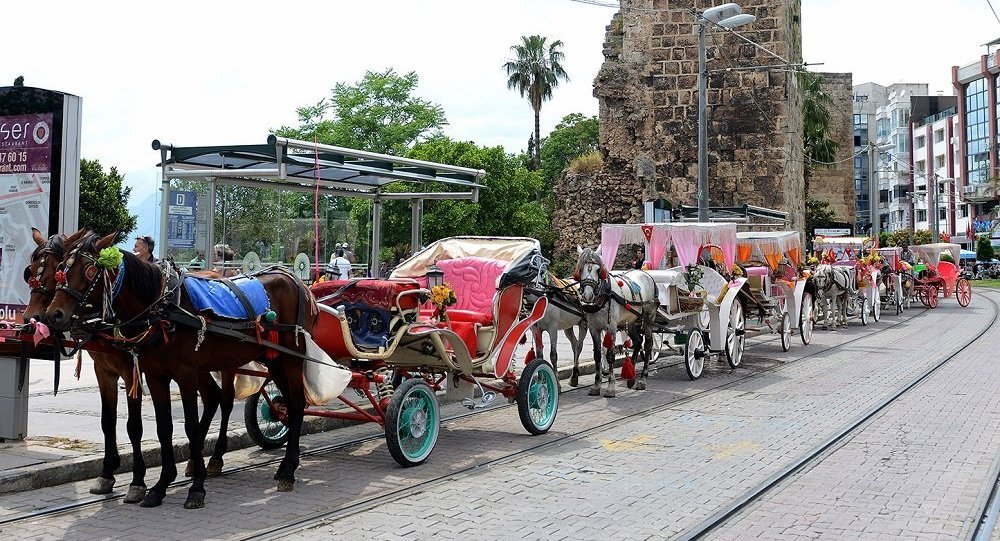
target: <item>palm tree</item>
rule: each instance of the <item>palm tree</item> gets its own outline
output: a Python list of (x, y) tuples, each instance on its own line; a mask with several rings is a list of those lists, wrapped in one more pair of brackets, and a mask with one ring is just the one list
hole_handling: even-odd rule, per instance
[(823, 77), (818, 74), (802, 71), (800, 75), (800, 80), (803, 97), (803, 127), (805, 164), (804, 171), (806, 178), (810, 177), (813, 169), (817, 164), (831, 163), (835, 160), (839, 145), (837, 141), (831, 138), (831, 116), (828, 108), (832, 105), (832, 98), (823, 88)]
[(538, 169), (540, 164), (540, 111), (543, 102), (551, 98), (553, 89), (557, 87), (561, 79), (568, 82), (569, 78), (562, 65), (565, 56), (561, 49), (564, 43), (559, 39), (547, 45), (545, 36), (521, 36), (521, 43), (511, 47), (516, 59), (506, 62), (503, 67), (508, 75), (507, 85), (509, 89), (517, 89), (522, 97), (527, 97), (534, 112), (534, 142), (533, 163), (534, 169)]

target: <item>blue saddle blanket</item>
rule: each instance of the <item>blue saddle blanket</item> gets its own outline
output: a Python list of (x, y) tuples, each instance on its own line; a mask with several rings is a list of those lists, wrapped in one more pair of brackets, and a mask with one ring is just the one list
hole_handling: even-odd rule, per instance
[(269, 307), (269, 299), (264, 288), (258, 279), (244, 276), (236, 277), (230, 280), (240, 290), (250, 303), (250, 307), (253, 313), (248, 314), (244, 304), (225, 282), (217, 280), (196, 278), (188, 274), (183, 283), (194, 307), (199, 312), (211, 312), (219, 317), (242, 320), (255, 319), (266, 312)]

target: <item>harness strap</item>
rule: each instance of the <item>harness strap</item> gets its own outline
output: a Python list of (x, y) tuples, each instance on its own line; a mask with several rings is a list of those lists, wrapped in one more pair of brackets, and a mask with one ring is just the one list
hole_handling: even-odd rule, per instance
[(250, 301), (247, 297), (232, 281), (225, 277), (220, 277), (219, 281), (226, 285), (234, 294), (243, 306), (248, 318), (252, 318), (255, 316), (253, 307)]

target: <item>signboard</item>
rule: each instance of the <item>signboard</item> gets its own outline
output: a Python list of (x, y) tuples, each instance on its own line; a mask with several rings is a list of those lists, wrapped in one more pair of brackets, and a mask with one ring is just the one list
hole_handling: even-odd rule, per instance
[(197, 194), (192, 191), (171, 191), (168, 209), (168, 228), (167, 242), (169, 248), (195, 248), (197, 224)]
[(849, 228), (814, 228), (814, 236), (833, 237), (846, 237), (852, 235), (852, 230)]
[(67, 94), (27, 87), (0, 87), (0, 321), (18, 321), (29, 299), (30, 291), (22, 276), (36, 245), (32, 238), (31, 227), (38, 228), (46, 237), (54, 231), (75, 231), (77, 226), (79, 198), (79, 148), (80, 98)]

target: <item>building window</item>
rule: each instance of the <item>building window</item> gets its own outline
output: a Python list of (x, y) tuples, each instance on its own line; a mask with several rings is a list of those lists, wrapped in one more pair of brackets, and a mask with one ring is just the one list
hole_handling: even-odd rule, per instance
[(923, 136), (919, 136), (915, 138), (914, 148), (916, 149), (920, 149), (925, 147), (925, 142), (926, 138)]
[(926, 162), (925, 160), (922, 160), (915, 162), (915, 171), (918, 173), (922, 174), (926, 173)]
[(927, 211), (925, 210), (917, 210), (916, 213), (916, 218), (918, 222), (926, 221), (926, 215)]
[(945, 157), (944, 155), (940, 155), (935, 157), (935, 169), (940, 169), (945, 167)]
[(935, 143), (939, 143), (943, 141), (944, 139), (944, 130), (942, 129), (934, 132), (934, 141)]
[(946, 220), (947, 218), (947, 213), (946, 209), (941, 208), (943, 209), (939, 209), (939, 220)]
[(988, 95), (987, 82), (985, 78), (981, 78), (966, 84), (965, 131), (966, 151), (965, 156), (968, 173), (969, 184), (985, 183), (989, 175), (989, 157), (988, 150), (989, 142)]
[(964, 218), (968, 217), (968, 207), (965, 205), (960, 205), (960, 212), (959, 216), (960, 218)]

